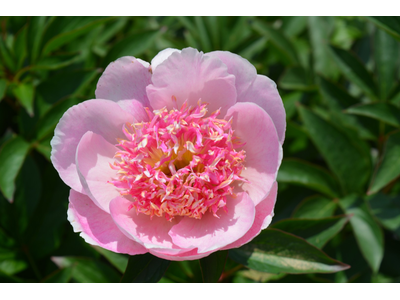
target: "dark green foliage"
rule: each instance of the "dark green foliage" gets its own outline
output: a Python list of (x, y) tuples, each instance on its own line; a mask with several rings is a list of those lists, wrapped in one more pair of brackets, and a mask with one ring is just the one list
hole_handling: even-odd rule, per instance
[[(183, 17), (1, 17), (0, 60), (0, 282), (313, 282), (400, 282), (400, 80), (400, 17)], [(268, 76), (277, 83), (287, 114), (287, 126), (283, 160), (277, 179), (279, 188), (272, 225), (249, 243), (237, 249), (217, 252), (200, 260), (170, 262), (148, 254), (131, 257), (89, 245), (73, 230), (67, 219), (69, 189), (61, 180), (50, 162), (50, 142), (56, 125), (67, 108), (93, 97), (98, 78), (110, 62), (124, 55), (131, 55), (149, 62), (161, 50), (168, 47), (177, 48), (193, 47), (202, 51), (227, 50), (245, 57), (256, 67), (258, 73)]]

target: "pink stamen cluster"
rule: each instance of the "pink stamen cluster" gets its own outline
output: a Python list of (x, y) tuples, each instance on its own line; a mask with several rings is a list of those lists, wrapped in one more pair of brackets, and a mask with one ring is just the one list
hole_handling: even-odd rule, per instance
[(110, 166), (117, 171), (118, 176), (111, 183), (120, 190), (121, 195), (131, 195), (133, 200), (129, 209), (135, 207), (136, 211), (152, 216), (164, 216), (169, 220), (176, 216), (185, 216), (200, 219), (208, 210), (215, 215), (219, 208), (226, 210), (226, 195), (234, 196), (232, 182), (236, 180), (246, 182), (240, 175), (244, 167), (245, 152), (234, 150), (242, 145), (234, 136), (230, 121), (217, 118), (219, 110), (206, 117), (207, 105), (200, 102), (194, 108), (188, 107), (186, 101), (179, 111), (175, 108), (169, 111), (165, 108), (151, 112), (146, 108), (150, 122), (144, 122), (126, 125), (123, 130), (127, 139), (119, 141), (118, 147), (124, 149), (116, 153), (114, 164)]

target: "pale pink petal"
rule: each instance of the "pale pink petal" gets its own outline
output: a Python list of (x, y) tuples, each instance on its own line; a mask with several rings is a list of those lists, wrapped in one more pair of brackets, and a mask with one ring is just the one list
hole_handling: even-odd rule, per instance
[(188, 105), (195, 106), (200, 98), (203, 103), (208, 103), (209, 114), (221, 108), (222, 117), (229, 107), (233, 105), (236, 101), (235, 77), (227, 72), (227, 67), (223, 64), (221, 60), (215, 57), (207, 56), (193, 48), (187, 48), (179, 52), (174, 52), (161, 64), (157, 68), (153, 73), (152, 82), (147, 88), (147, 94), (151, 105), (153, 109), (160, 109), (164, 107), (170, 109), (174, 107), (174, 103), (179, 109), (187, 99)]
[(140, 122), (148, 122), (150, 121), (148, 115), (145, 110), (143, 104), (136, 100), (119, 100), (117, 102), (120, 107), (129, 113), (134, 116), (134, 121), (139, 123)]
[(175, 255), (169, 255), (162, 253), (155, 251), (157, 250), (150, 249), (149, 252), (154, 255), (160, 258), (173, 261), (174, 261), (197, 260), (205, 257), (216, 251), (211, 251), (199, 254), (198, 252), (197, 254), (197, 249), (193, 249), (189, 251), (183, 253), (179, 253)]
[(246, 103), (237, 103), (229, 109), (225, 119), (228, 120), (232, 117), (232, 127), (234, 130), (234, 135), (239, 138), (240, 142), (245, 144), (242, 149), (246, 151), (245, 168), (240, 175), (250, 181), (249, 183), (243, 183), (240, 188), (248, 193), (256, 205), (269, 194), (270, 189), (275, 181), (282, 157), (282, 147), (279, 142), (277, 133), (273, 122), (267, 113), (257, 105), (253, 103), (248, 102)]
[(69, 198), (68, 219), (72, 226), (73, 226), (74, 232), (81, 232), (81, 235), (87, 243), (99, 246), (114, 252), (130, 254), (130, 255), (143, 254), (149, 252), (143, 246), (126, 237), (114, 223), (110, 215), (97, 207), (88, 196), (79, 193), (71, 189)]
[(115, 187), (115, 186), (108, 182), (117, 176), (117, 171), (112, 169), (110, 166), (114, 160), (114, 156), (120, 149), (109, 143), (101, 136), (90, 131), (88, 131), (83, 136), (77, 148), (76, 155), (76, 164), (79, 176), (86, 195), (87, 195), (103, 210), (109, 213), (109, 204), (113, 198), (120, 196), (119, 192)]
[(96, 98), (111, 100), (115, 101), (127, 99), (135, 99), (141, 102), (146, 108), (149, 104), (146, 92), (146, 86), (151, 83), (151, 69), (149, 68), (149, 64), (138, 60), (131, 56), (124, 56), (109, 64), (100, 78), (95, 92)]
[(221, 208), (217, 213), (219, 218), (215, 217), (212, 213), (207, 213), (200, 219), (188, 218), (184, 218), (176, 225), (172, 227), (169, 233), (174, 243), (182, 248), (186, 248), (197, 247), (199, 254), (219, 249), (233, 242), (243, 236), (251, 227), (253, 223), (255, 214), (255, 208), (253, 203), (247, 193), (243, 192), (238, 194), (236, 198), (231, 197), (227, 197), (227, 213)]
[(278, 135), (280, 143), (283, 144), (285, 138), (286, 124), (286, 115), (282, 100), (277, 89), (274, 81), (265, 76), (258, 74), (256, 78), (250, 87), (242, 94), (238, 98), (237, 102), (254, 102), (266, 111), (274, 122)]
[(245, 235), (234, 242), (224, 247), (223, 250), (225, 250), (233, 248), (237, 248), (249, 242), (260, 233), (263, 229), (267, 228), (271, 221), (274, 213), (273, 212), (276, 200), (277, 194), (277, 183), (275, 182), (268, 196), (259, 203), (255, 208), (256, 211), (254, 223), (250, 229)]
[(73, 189), (79, 192), (84, 192), (76, 169), (75, 158), (77, 146), (82, 137), (87, 131), (91, 131), (102, 136), (108, 142), (112, 144), (117, 143), (117, 138), (123, 138), (125, 137), (122, 131), (123, 125), (127, 122), (133, 123), (134, 119), (132, 115), (125, 111), (116, 103), (112, 101), (96, 99), (98, 100), (90, 100), (83, 102), (68, 109), (59, 122), (55, 130), (55, 134), (51, 142), (52, 151), (51, 154), (51, 161), (58, 172), (62, 180)]
[(154, 71), (157, 67), (159, 65), (164, 61), (174, 52), (181, 52), (180, 50), (172, 48), (167, 48), (161, 51), (152, 59), (151, 64), (152, 71), (154, 72)]
[(236, 54), (226, 51), (215, 51), (207, 53), (206, 52), (206, 56), (211, 56), (219, 58), (227, 67), (229, 74), (235, 75), (235, 85), (237, 92), (237, 99), (240, 99), (241, 95), (248, 89), (257, 76), (257, 72), (254, 66), (246, 59)]
[(143, 245), (148, 249), (153, 249), (160, 253), (171, 254), (179, 253), (179, 252), (191, 250), (191, 248), (183, 250), (179, 247), (173, 244), (172, 240), (168, 233), (172, 226), (178, 222), (177, 218), (171, 221), (167, 221), (166, 218), (162, 217), (153, 216), (153, 218), (145, 214), (136, 212), (135, 208), (131, 208), (132, 202), (122, 197), (117, 197), (110, 202), (110, 209), (111, 215), (114, 221), (123, 233), (128, 237), (138, 242)]

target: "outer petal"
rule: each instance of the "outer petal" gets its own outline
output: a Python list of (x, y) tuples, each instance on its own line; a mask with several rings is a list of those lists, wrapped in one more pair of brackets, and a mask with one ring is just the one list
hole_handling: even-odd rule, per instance
[(73, 226), (74, 232), (81, 232), (81, 235), (88, 244), (96, 245), (115, 252), (133, 255), (146, 253), (148, 251), (143, 246), (127, 238), (118, 228), (113, 221), (110, 215), (100, 209), (86, 196), (71, 189), (69, 200), (68, 219), (72, 226)]
[(223, 250), (225, 250), (233, 248), (237, 248), (249, 242), (261, 232), (261, 230), (267, 228), (271, 221), (274, 213), (273, 212), (276, 200), (277, 194), (277, 183), (275, 182), (268, 196), (257, 205), (256, 208), (255, 219), (253, 224), (249, 231), (242, 237), (231, 244), (224, 247)]
[(165, 255), (167, 254), (157, 252), (156, 250), (150, 249), (149, 252), (154, 255), (163, 259), (165, 259), (173, 261), (195, 260), (205, 257), (216, 251), (212, 251), (199, 254), (197, 253), (197, 249), (194, 249), (187, 252), (181, 253), (174, 255)]
[(276, 179), (277, 174), (282, 158), (282, 147), (279, 142), (277, 133), (273, 122), (267, 113), (257, 105), (253, 103), (238, 103), (229, 109), (225, 119), (229, 119), (233, 116), (232, 127), (236, 136), (245, 144), (243, 148), (246, 152), (245, 164), (246, 168), (242, 171), (241, 176), (249, 180), (251, 183), (243, 183), (240, 188), (249, 193), (250, 197), (256, 205), (269, 194), (271, 188)]
[(102, 136), (108, 142), (112, 144), (115, 143), (117, 138), (125, 138), (122, 129), (124, 123), (134, 121), (134, 117), (130, 114), (122, 109), (117, 103), (106, 100), (89, 100), (70, 108), (62, 117), (55, 130), (55, 134), (51, 142), (52, 151), (51, 154), (51, 161), (64, 182), (76, 191), (84, 192), (77, 172), (75, 161), (76, 149), (81, 138), (87, 131), (91, 131)]
[(146, 86), (151, 83), (151, 71), (148, 63), (138, 60), (131, 56), (124, 56), (109, 64), (100, 78), (95, 92), (96, 98), (106, 99), (115, 101), (127, 99), (135, 99), (141, 102), (144, 106), (148, 107), (149, 104), (146, 92)]
[(261, 75), (258, 75), (246, 92), (238, 96), (238, 102), (254, 102), (266, 111), (274, 122), (279, 138), (280, 143), (283, 144), (285, 138), (286, 122), (286, 115), (282, 100), (279, 94), (274, 81), (265, 76)]
[[(196, 105), (199, 99), (209, 104), (208, 108), (210, 114), (220, 108), (223, 116), (227, 109), (236, 102), (235, 77), (227, 73), (227, 68), (219, 58), (203, 55), (203, 53), (191, 48), (186, 48), (180, 52), (174, 52), (161, 64), (157, 68), (153, 73), (152, 84), (147, 87), (147, 93), (151, 106), (155, 109), (166, 107), (170, 109), (177, 105), (178, 109), (187, 100), (189, 105)], [(176, 103), (172, 100), (176, 98)]]
[(76, 155), (76, 165), (81, 182), (85, 192), (94, 202), (98, 206), (103, 210), (109, 213), (109, 203), (116, 197), (120, 196), (119, 191), (111, 184), (107, 182), (117, 175), (117, 171), (112, 169), (110, 165), (113, 161), (114, 154), (120, 149), (109, 143), (99, 135), (88, 130), (83, 136), (77, 148)]
[(241, 99), (241, 95), (248, 89), (257, 76), (257, 72), (254, 66), (247, 60), (236, 54), (232, 53), (228, 51), (215, 51), (207, 53), (205, 55), (219, 58), (227, 67), (229, 73), (235, 75), (235, 85), (237, 92), (237, 100)]
[(253, 203), (248, 194), (243, 192), (238, 194), (236, 198), (229, 197), (227, 200), (227, 214), (222, 209), (218, 211), (219, 219), (210, 213), (205, 214), (200, 220), (192, 218), (184, 218), (176, 225), (172, 227), (169, 233), (174, 243), (183, 248), (198, 247), (198, 254), (217, 250), (233, 242), (243, 236), (251, 227), (253, 223), (255, 214), (255, 208)]
[(164, 61), (174, 52), (181, 52), (180, 50), (172, 48), (167, 48), (161, 51), (152, 59), (151, 64), (152, 71), (154, 72), (154, 71), (157, 67), (159, 65)]
[(111, 201), (110, 206), (111, 215), (114, 221), (120, 229), (128, 237), (140, 243), (148, 249), (153, 249), (161, 253), (170, 254), (174, 254), (191, 250), (192, 248), (182, 250), (181, 248), (173, 244), (172, 240), (168, 233), (172, 226), (176, 224), (179, 220), (168, 221), (164, 218), (155, 216), (151, 218), (147, 215), (141, 213), (137, 213), (134, 208), (130, 209), (132, 202), (122, 197), (117, 197)]

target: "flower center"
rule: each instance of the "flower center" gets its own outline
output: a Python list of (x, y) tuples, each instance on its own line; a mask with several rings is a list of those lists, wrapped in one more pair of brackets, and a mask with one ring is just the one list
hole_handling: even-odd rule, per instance
[(132, 203), (129, 209), (135, 207), (136, 211), (152, 216), (164, 216), (169, 220), (177, 216), (185, 216), (200, 219), (208, 210), (215, 215), (219, 208), (226, 210), (226, 197), (230, 195), (235, 196), (231, 183), (235, 181), (247, 182), (240, 175), (244, 167), (245, 151), (236, 151), (237, 148), (243, 146), (233, 134), (230, 121), (218, 119), (219, 110), (206, 117), (207, 105), (200, 102), (193, 108), (184, 103), (180, 110), (175, 108), (169, 111), (165, 108), (151, 112), (147, 107), (146, 109), (150, 122), (127, 124), (123, 130), (127, 139), (119, 140), (117, 146), (123, 149), (115, 154), (115, 160), (111, 167), (118, 171), (116, 178), (109, 182), (119, 189), (120, 193), (125, 196), (130, 195)]

